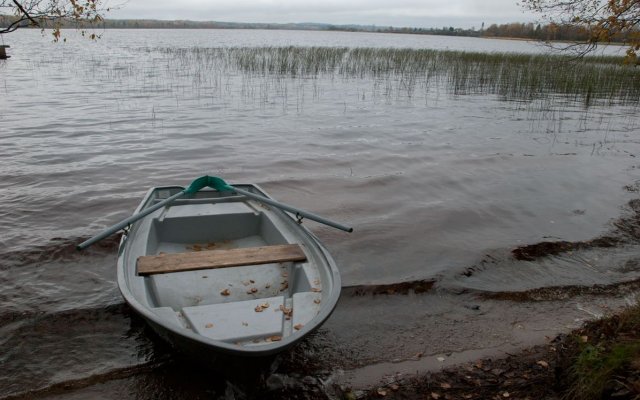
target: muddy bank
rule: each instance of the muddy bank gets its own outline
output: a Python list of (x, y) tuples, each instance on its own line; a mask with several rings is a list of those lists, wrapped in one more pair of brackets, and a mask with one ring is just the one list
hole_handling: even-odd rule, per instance
[(391, 379), (377, 387), (368, 391), (344, 389), (343, 396), (350, 399), (497, 399), (614, 399), (629, 400), (640, 398), (640, 306), (636, 305), (610, 317), (590, 322), (566, 335), (559, 335), (544, 345), (534, 346), (503, 358), (485, 358), (436, 372), (398, 380)]
[(557, 343), (533, 347), (501, 359), (485, 358), (451, 368), (417, 377), (393, 381), (369, 391), (357, 391), (345, 390), (344, 399), (378, 399), (382, 398), (393, 399), (474, 399), (478, 400), (497, 399), (542, 399), (553, 400), (560, 399), (561, 388), (556, 385)]

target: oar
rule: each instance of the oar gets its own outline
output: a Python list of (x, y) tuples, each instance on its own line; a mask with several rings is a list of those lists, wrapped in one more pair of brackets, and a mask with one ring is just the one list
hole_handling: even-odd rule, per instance
[(347, 227), (314, 214), (264, 197), (229, 185), (222, 179), (218, 177), (207, 176), (203, 176), (193, 181), (189, 187), (174, 195), (110, 227), (99, 234), (83, 242), (76, 247), (78, 250), (82, 250), (124, 228), (164, 206), (185, 195), (195, 193), (207, 186), (220, 191), (232, 191), (295, 214), (300, 217), (305, 217), (323, 224), (348, 232), (352, 232), (353, 228)]
[(137, 214), (133, 215), (114, 225), (108, 228), (99, 234), (83, 242), (76, 246), (76, 250), (82, 250), (103, 239), (128, 226), (132, 223), (142, 218), (160, 208), (187, 194), (184, 190), (150, 207), (145, 209)]
[(312, 213), (297, 208), (283, 203), (278, 202), (268, 198), (240, 189), (228, 185), (231, 190), (248, 197), (273, 206), (278, 208), (295, 214), (300, 217), (305, 217), (323, 224), (329, 226), (348, 232), (353, 232), (353, 228), (345, 226)]

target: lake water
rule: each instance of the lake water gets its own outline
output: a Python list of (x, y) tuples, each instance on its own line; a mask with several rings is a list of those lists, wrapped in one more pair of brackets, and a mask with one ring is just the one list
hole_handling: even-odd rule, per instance
[[(331, 32), (229, 30), (111, 30), (95, 43), (67, 31), (68, 43), (53, 44), (37, 30), (22, 30), (5, 37), (11, 59), (0, 62), (0, 251), (1, 397), (39, 390), (33, 396), (57, 396), (68, 381), (110, 398), (123, 395), (111, 383), (127, 377), (130, 397), (170, 396), (173, 380), (155, 391), (172, 371), (148, 377), (168, 351), (148, 336), (142, 324), (125, 307), (115, 285), (115, 244), (113, 240), (81, 254), (73, 251), (75, 244), (129, 215), (150, 186), (183, 185), (204, 174), (217, 175), (231, 182), (256, 182), (278, 199), (355, 227), (352, 235), (307, 222), (338, 260), (345, 286), (375, 285), (432, 279), (443, 293), (517, 292), (548, 287), (610, 285), (639, 278), (637, 245), (628, 242), (616, 248), (592, 249), (522, 262), (510, 256), (514, 248), (546, 241), (584, 242), (619, 230), (619, 218), (633, 215), (627, 204), (638, 196), (640, 142), (638, 109), (628, 106), (592, 106), (560, 98), (550, 102), (505, 101), (494, 95), (457, 95), (445, 86), (416, 91), (403, 89), (403, 83), (364, 76), (258, 77), (228, 70), (220, 72), (165, 49), (283, 46), (398, 47), (493, 52), (546, 52), (548, 48), (530, 42), (432, 36)], [(351, 304), (347, 300), (338, 306), (344, 314), (326, 328), (330, 335), (339, 331)], [(138, 390), (133, 376), (144, 376), (148, 385)], [(197, 393), (210, 393), (203, 383)]]

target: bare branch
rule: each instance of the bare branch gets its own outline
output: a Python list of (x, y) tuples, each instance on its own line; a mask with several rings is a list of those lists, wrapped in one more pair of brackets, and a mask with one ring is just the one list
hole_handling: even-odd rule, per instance
[(26, 18), (31, 21), (34, 26), (39, 26), (38, 22), (34, 19), (33, 18), (28, 11), (24, 10), (26, 9), (18, 2), (19, 1), (13, 0), (13, 2), (15, 5)]

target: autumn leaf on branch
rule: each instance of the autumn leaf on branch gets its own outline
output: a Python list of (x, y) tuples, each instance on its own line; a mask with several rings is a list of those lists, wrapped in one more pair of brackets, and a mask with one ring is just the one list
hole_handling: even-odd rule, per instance
[(44, 29), (51, 29), (54, 42), (61, 39), (61, 28), (75, 28), (80, 30), (83, 36), (88, 36), (92, 41), (100, 37), (96, 33), (87, 34), (87, 29), (96, 28), (104, 19), (103, 15), (114, 7), (106, 7), (106, 0), (0, 0), (0, 16), (9, 23), (5, 26), (0, 28), (0, 34), (10, 33), (21, 27), (39, 27), (44, 33)]
[(582, 54), (583, 55), (595, 49), (598, 44), (605, 44), (614, 41), (619, 41), (628, 45), (626, 62), (638, 64), (636, 51), (640, 49), (640, 0), (567, 0), (563, 1), (549, 0), (522, 0), (522, 6), (539, 14), (545, 21), (562, 26), (578, 26), (585, 29), (589, 32), (589, 40)]

